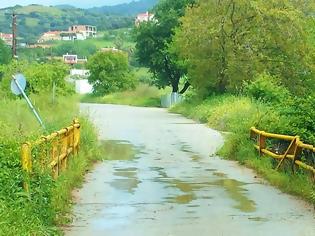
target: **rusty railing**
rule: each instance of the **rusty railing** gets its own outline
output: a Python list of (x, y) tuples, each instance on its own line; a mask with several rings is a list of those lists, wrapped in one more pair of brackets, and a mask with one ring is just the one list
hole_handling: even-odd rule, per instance
[(47, 136), (43, 136), (38, 140), (34, 142), (27, 142), (21, 145), (21, 155), (22, 167), (26, 175), (26, 179), (24, 184), (24, 188), (29, 192), (29, 177), (32, 171), (34, 163), (35, 162), (43, 169), (50, 169), (52, 176), (56, 179), (60, 175), (61, 171), (67, 168), (67, 163), (70, 156), (78, 153), (80, 145), (80, 124), (76, 118), (71, 125)]
[[(276, 168), (277, 170), (282, 165), (284, 160), (291, 160), (292, 169), (294, 172), (294, 167), (295, 165), (312, 172), (315, 174), (314, 162), (313, 165), (305, 163), (302, 159), (302, 154), (301, 156), (303, 150), (307, 150), (313, 154), (315, 150), (314, 146), (312, 145), (305, 144), (301, 141), (299, 136), (294, 136), (282, 135), (264, 132), (252, 127), (250, 135), (252, 139), (256, 139), (257, 143), (254, 147), (259, 151), (260, 155), (265, 154), (275, 159), (279, 160), (278, 164)], [(282, 153), (278, 151), (275, 151), (268, 147), (267, 143), (268, 139), (274, 139), (284, 142), (288, 142), (284, 149)]]

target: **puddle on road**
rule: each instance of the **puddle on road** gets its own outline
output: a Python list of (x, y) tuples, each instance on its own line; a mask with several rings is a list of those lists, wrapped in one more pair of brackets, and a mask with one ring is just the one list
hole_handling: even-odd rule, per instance
[[(247, 191), (244, 187), (246, 183), (238, 181), (234, 179), (229, 179), (224, 173), (215, 172), (214, 175), (221, 178), (216, 180), (207, 182), (200, 182), (202, 183), (183, 181), (179, 180), (170, 178), (164, 173), (164, 178), (158, 178), (158, 182), (163, 182), (168, 184), (167, 188), (173, 188), (178, 190), (182, 193), (176, 195), (165, 198), (166, 202), (171, 203), (184, 204), (188, 204), (195, 200), (200, 199), (204, 199), (209, 200), (214, 198), (211, 196), (206, 196), (203, 194), (200, 196), (198, 196), (198, 190), (205, 189), (209, 189), (215, 187), (219, 187), (223, 188), (226, 192), (229, 198), (233, 200), (235, 203), (232, 207), (246, 213), (257, 211), (255, 202), (247, 197), (246, 193)], [(158, 171), (161, 172), (161, 170)]]
[[(197, 192), (200, 190), (209, 190), (214, 187), (219, 187), (224, 189), (227, 194), (227, 196), (236, 203), (232, 206), (242, 212), (254, 212), (256, 209), (256, 204), (246, 196), (246, 190), (244, 187), (245, 183), (233, 179), (229, 179), (226, 174), (219, 172), (215, 172), (215, 169), (206, 169), (207, 172), (213, 172), (213, 177), (214, 179), (207, 182), (195, 182), (185, 181), (169, 177), (166, 172), (162, 167), (151, 167), (150, 170), (158, 172), (159, 176), (153, 181), (165, 184), (166, 188), (174, 189), (174, 195), (171, 190), (168, 197), (164, 198), (167, 203), (185, 204), (189, 204), (195, 200), (202, 199), (212, 199), (212, 196), (208, 196), (203, 193)], [(139, 183), (141, 183), (137, 176), (138, 168), (128, 166), (125, 162), (126, 161), (134, 160), (139, 152), (134, 146), (127, 142), (123, 141), (106, 141), (102, 143), (106, 151), (109, 160), (116, 160), (120, 161), (119, 168), (114, 169), (114, 175), (117, 176), (110, 184), (114, 188), (133, 194), (138, 187)], [(197, 154), (193, 154), (190, 158), (194, 161), (198, 161), (200, 158)], [(191, 152), (188, 145), (182, 145), (182, 151)], [(208, 178), (212, 178), (210, 174)]]
[(136, 158), (137, 150), (133, 145), (128, 142), (124, 141), (116, 140), (108, 140), (102, 142), (102, 146), (105, 150), (105, 154), (107, 159), (110, 160), (132, 160)]
[(266, 222), (269, 220), (267, 218), (259, 217), (249, 217), (248, 219), (252, 221), (261, 222)]
[[(140, 152), (133, 145), (128, 142), (124, 141), (116, 140), (108, 140), (102, 142), (102, 146), (105, 150), (106, 158), (113, 161), (119, 161), (120, 166), (114, 169), (114, 176), (118, 177), (114, 179), (109, 184), (116, 189), (118, 189), (133, 194), (141, 181), (138, 179), (137, 175), (138, 169), (134, 167), (129, 167), (129, 162), (137, 158), (136, 155)], [(123, 167), (126, 166), (126, 168)]]
[(236, 202), (237, 203), (233, 207), (243, 212), (247, 212), (247, 213), (256, 211), (256, 206), (255, 202), (251, 200), (246, 196), (246, 191), (247, 191), (243, 186), (247, 184), (233, 179), (220, 179), (218, 180), (213, 182), (214, 185), (219, 186), (224, 188), (230, 198)]
[(115, 169), (114, 176), (125, 177), (122, 179), (115, 179), (109, 184), (113, 187), (120, 190), (126, 191), (132, 194), (133, 194), (138, 187), (139, 183), (141, 183), (137, 177), (137, 168), (128, 168), (124, 169)]
[(191, 159), (195, 162), (196, 162), (200, 161), (201, 157), (199, 155), (195, 154), (191, 156)]

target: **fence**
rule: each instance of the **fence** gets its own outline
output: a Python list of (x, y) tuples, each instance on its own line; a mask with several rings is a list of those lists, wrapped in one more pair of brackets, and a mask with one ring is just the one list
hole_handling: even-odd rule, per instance
[(167, 94), (162, 96), (161, 99), (161, 107), (165, 108), (169, 108), (174, 105), (183, 101), (183, 96), (181, 94), (175, 93), (170, 93), (172, 94)]
[(34, 161), (43, 169), (47, 168), (51, 169), (52, 175), (55, 179), (60, 175), (61, 171), (67, 168), (67, 163), (70, 155), (78, 153), (80, 145), (80, 124), (78, 120), (74, 120), (72, 125), (68, 127), (62, 129), (47, 136), (43, 136), (38, 140), (32, 143), (28, 142), (22, 144), (21, 150), (21, 154), (22, 168), (26, 174), (26, 178), (24, 188), (29, 192), (29, 177), (33, 167)]
[[(301, 141), (299, 136), (291, 136), (275, 134), (264, 132), (252, 127), (250, 135), (252, 139), (256, 139), (257, 143), (254, 147), (259, 151), (260, 155), (265, 154), (275, 159), (280, 160), (276, 168), (277, 170), (281, 166), (286, 159), (291, 161), (292, 170), (294, 173), (294, 167), (298, 166), (306, 170), (311, 171), (315, 176), (315, 170), (314, 165), (315, 160), (313, 154), (315, 150), (314, 146), (305, 144)], [(268, 147), (268, 144), (271, 144), (270, 139), (276, 140), (282, 142), (282, 146), (279, 144), (277, 148), (272, 147)], [(312, 154), (307, 156), (303, 156), (302, 153), (302, 152), (306, 150)]]

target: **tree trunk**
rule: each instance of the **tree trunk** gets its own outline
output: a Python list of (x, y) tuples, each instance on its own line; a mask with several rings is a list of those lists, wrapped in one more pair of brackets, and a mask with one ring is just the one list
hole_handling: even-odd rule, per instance
[(186, 81), (183, 88), (182, 89), (182, 90), (178, 93), (183, 94), (187, 91), (191, 84), (187, 81)]
[(172, 91), (173, 93), (177, 93), (179, 89), (178, 85), (178, 81), (177, 84), (175, 80), (173, 83), (172, 81)]

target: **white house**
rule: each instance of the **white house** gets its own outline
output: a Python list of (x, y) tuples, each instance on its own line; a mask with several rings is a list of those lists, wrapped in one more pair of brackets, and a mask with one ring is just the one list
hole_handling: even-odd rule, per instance
[(142, 13), (138, 14), (135, 20), (135, 25), (138, 26), (139, 26), (140, 23), (145, 22), (152, 21), (154, 18), (154, 14), (152, 14), (148, 12), (144, 13)]

